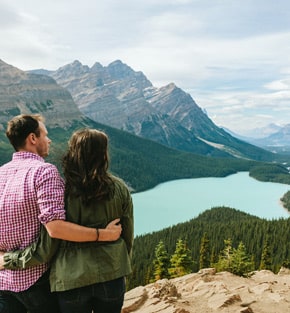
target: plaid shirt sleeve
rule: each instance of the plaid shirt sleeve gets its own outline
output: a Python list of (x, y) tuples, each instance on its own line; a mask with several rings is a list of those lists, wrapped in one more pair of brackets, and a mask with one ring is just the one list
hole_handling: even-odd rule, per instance
[(40, 212), (39, 217), (38, 215), (39, 220), (43, 225), (51, 221), (59, 219), (63, 220), (65, 219), (64, 200), (64, 182), (55, 166), (50, 163), (48, 166), (40, 168), (36, 176), (36, 183), (37, 195)]

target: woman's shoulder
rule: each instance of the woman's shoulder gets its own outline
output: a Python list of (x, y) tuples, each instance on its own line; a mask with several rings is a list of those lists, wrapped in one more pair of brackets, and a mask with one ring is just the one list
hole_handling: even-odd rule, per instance
[(123, 186), (127, 187), (127, 185), (123, 179), (117, 176), (111, 174), (110, 177), (114, 184), (116, 185)]
[(110, 176), (114, 184), (117, 189), (125, 191), (126, 189), (126, 192), (129, 192), (129, 188), (126, 182), (121, 178), (114, 175), (112, 175)]

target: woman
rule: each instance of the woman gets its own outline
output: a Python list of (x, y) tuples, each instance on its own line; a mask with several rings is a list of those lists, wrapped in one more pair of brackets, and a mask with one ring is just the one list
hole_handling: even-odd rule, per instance
[[(76, 223), (98, 229), (103, 228), (112, 220), (119, 218), (122, 226), (121, 238), (113, 242), (92, 242), (78, 243), (66, 241), (61, 242), (51, 265), (50, 278), (51, 291), (57, 292), (61, 313), (89, 313), (93, 312), (120, 313), (123, 304), (125, 291), (125, 276), (131, 273), (130, 255), (133, 243), (133, 207), (131, 195), (127, 187), (123, 181), (108, 172), (109, 163), (108, 150), (108, 137), (104, 132), (93, 129), (83, 129), (75, 132), (70, 139), (68, 150), (63, 159), (63, 168), (66, 185), (65, 193), (67, 220)], [(23, 260), (17, 266), (27, 267), (37, 263), (42, 250), (47, 250), (38, 243), (31, 253), (32, 246), (17, 254), (18, 258)], [(5, 268), (13, 268), (16, 263), (14, 254), (13, 263), (6, 252), (6, 261)], [(37, 260), (33, 259), (33, 255), (37, 255)], [(29, 258), (23, 258), (22, 255), (29, 256)]]

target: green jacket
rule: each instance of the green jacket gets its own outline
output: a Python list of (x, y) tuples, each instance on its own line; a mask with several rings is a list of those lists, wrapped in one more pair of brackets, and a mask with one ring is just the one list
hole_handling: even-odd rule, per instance
[(129, 191), (125, 184), (119, 179), (114, 176), (115, 188), (115, 195), (113, 199), (104, 201), (96, 201), (85, 207), (78, 198), (68, 198), (67, 207), (67, 220), (85, 226), (99, 228), (105, 228), (108, 223), (114, 219), (120, 218), (122, 226), (122, 234), (119, 240), (112, 242), (93, 242), (77, 243), (59, 240), (50, 238), (44, 227), (37, 242), (21, 251), (8, 252), (4, 254), (5, 268), (15, 269), (28, 267), (45, 262), (51, 262), (50, 279), (51, 291), (63, 291), (85, 286), (92, 284), (111, 280), (128, 275), (131, 271), (130, 254), (131, 256), (134, 235), (133, 230), (133, 205), (131, 196)]

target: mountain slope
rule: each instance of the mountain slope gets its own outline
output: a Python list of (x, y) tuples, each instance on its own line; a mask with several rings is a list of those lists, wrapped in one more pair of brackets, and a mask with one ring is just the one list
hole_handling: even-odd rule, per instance
[(20, 70), (0, 60), (0, 105), (1, 115), (0, 123), (21, 112), (24, 113), (34, 113), (41, 112), (47, 119), (47, 125), (60, 125), (65, 126), (70, 124), (71, 120), (80, 118), (81, 114), (70, 94), (67, 90), (56, 84), (54, 80), (48, 76), (32, 74)]
[(68, 91), (58, 85), (52, 78), (41, 75), (26, 73), (0, 60), (0, 92), (1, 98), (0, 119), (0, 165), (11, 159), (12, 149), (5, 135), (7, 121), (15, 115), (22, 113), (40, 113), (44, 115), (49, 133), (49, 136), (52, 140), (51, 153), (48, 160), (59, 166), (61, 157), (66, 147), (67, 141), (74, 130), (85, 127), (91, 127), (105, 130), (110, 138), (111, 160), (111, 170), (120, 176), (136, 191), (145, 190), (165, 181), (181, 178), (189, 178), (210, 176), (215, 177), (225, 176), (238, 171), (247, 171), (256, 166), (256, 162), (233, 159), (227, 159), (206, 157), (170, 148), (147, 139), (141, 138), (127, 132), (98, 123), (82, 115)]
[(136, 72), (118, 60), (104, 67), (98, 62), (90, 68), (76, 61), (48, 74), (71, 93), (80, 110), (91, 119), (116, 128), (128, 131), (136, 135), (153, 140), (176, 149), (205, 155), (235, 157), (268, 161), (272, 161), (278, 157), (270, 152), (257, 147), (236, 138), (214, 124), (189, 95), (172, 83), (160, 88), (155, 88), (142, 72)]

